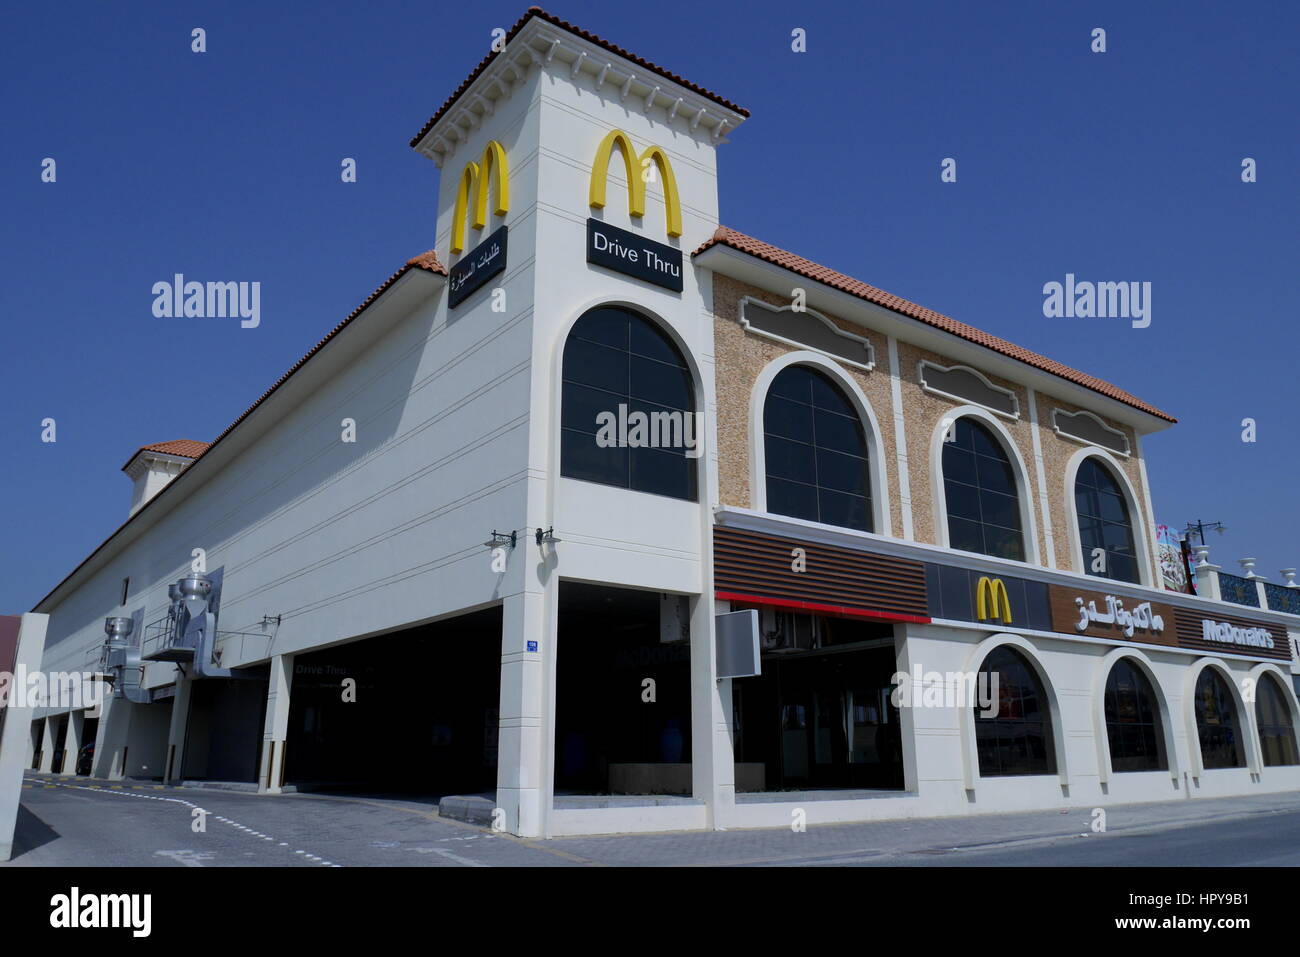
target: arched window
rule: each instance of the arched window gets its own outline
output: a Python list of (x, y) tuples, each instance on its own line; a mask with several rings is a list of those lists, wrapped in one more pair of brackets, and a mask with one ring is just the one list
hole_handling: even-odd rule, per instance
[(1114, 663), (1107, 680), (1104, 704), (1106, 724), (1113, 770), (1117, 772), (1134, 771), (1167, 770), (1168, 766), (1159, 707), (1153, 687), (1144, 672), (1127, 658), (1121, 658)]
[(1018, 490), (1014, 469), (1003, 447), (986, 426), (969, 416), (957, 419), (943, 443), (942, 464), (950, 547), (1021, 561), (1026, 559)]
[(1203, 765), (1206, 769), (1240, 767), (1245, 764), (1243, 747), (1237, 714), (1231, 691), (1215, 669), (1206, 666), (1198, 678), (1194, 694), (1196, 719)]
[(563, 357), (561, 471), (563, 476), (639, 491), (695, 501), (697, 496), (697, 460), (702, 434), (694, 415), (694, 389), (691, 373), (676, 345), (656, 324), (628, 309), (606, 305), (587, 312), (576, 322), (567, 339)]
[[(1084, 569), (1089, 574), (1112, 579), (1137, 583), (1139, 578), (1134, 538), (1129, 510), (1119, 482), (1102, 461), (1093, 455), (1082, 461), (1075, 480), (1075, 497)], [(1097, 548), (1103, 549), (1103, 556), (1094, 555)], [(1098, 571), (1097, 557), (1104, 559)]]
[(1259, 728), (1261, 749), (1265, 766), (1292, 765), (1300, 764), (1291, 712), (1286, 701), (1286, 692), (1272, 676), (1263, 676), (1256, 687), (1256, 717)]
[(768, 512), (872, 532), (871, 491), (865, 430), (859, 414), (839, 386), (821, 372), (807, 366), (793, 365), (780, 372), (770, 385), (764, 404), (764, 440)]
[(996, 716), (980, 716), (985, 709), (978, 703), (975, 708), (975, 732), (980, 772), (981, 776), (1048, 774), (1056, 770), (1049, 705), (1039, 678), (1022, 653), (1009, 646), (999, 646), (987, 656), (977, 677), (977, 688), (982, 695), (986, 687), (996, 702)]

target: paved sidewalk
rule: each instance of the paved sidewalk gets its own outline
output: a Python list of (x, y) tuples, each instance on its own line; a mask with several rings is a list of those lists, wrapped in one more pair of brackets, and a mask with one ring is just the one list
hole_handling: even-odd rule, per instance
[[(896, 866), (1056, 864), (1111, 866), (1142, 864), (1300, 864), (1300, 792), (1107, 807), (1104, 834), (1092, 831), (1092, 808), (814, 826), (799, 834), (787, 828), (526, 840), (440, 817), (433, 802), (373, 796), (291, 794), (270, 796), (219, 789), (105, 781), (28, 773), (23, 785), (18, 842), (25, 849), (12, 865), (279, 866), (803, 866), (836, 865)], [(196, 805), (213, 815), (206, 833), (195, 834), (190, 826)]]
[(1093, 833), (1091, 808), (813, 826), (803, 833), (782, 829), (694, 832), (652, 835), (562, 838), (545, 843), (594, 862), (610, 865), (728, 865), (831, 862), (851, 857), (854, 863), (904, 863), (909, 855), (929, 855), (951, 857), (943, 862), (980, 864), (979, 852), (1079, 840), (1103, 840), (1109, 836), (1157, 833), (1197, 825), (1300, 812), (1300, 791), (1281, 794), (1110, 806), (1106, 808), (1106, 832)]

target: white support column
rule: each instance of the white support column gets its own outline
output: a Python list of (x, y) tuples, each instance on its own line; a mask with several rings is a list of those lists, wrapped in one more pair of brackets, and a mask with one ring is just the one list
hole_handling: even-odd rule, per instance
[(64, 748), (65, 755), (61, 773), (66, 776), (74, 776), (76, 772), (77, 759), (81, 748), (84, 726), (84, 711), (76, 710), (68, 712), (68, 724)]
[(1036, 486), (1041, 508), (1046, 553), (1042, 564), (1055, 569), (1057, 565), (1053, 524), (1041, 441), (1035, 389), (1027, 389), (1029, 420), (1031, 433)]
[[(919, 733), (931, 733), (931, 727), (918, 727), (917, 709), (908, 706), (898, 708), (905, 791), (920, 794), (921, 763), (919, 757)], [(894, 625), (895, 674), (911, 675), (916, 642), (909, 642), (909, 628), (914, 627), (900, 622)], [(906, 689), (910, 697), (903, 700), (909, 701), (913, 690), (910, 686)], [(904, 681), (910, 682), (910, 676)]]
[(261, 764), (258, 787), (259, 793), (279, 794), (282, 790), (285, 764), (285, 747), (287, 738), (294, 659), (294, 655), (276, 655), (271, 658)]
[[(500, 690), (499, 710), (500, 714), (496, 807), (504, 813), (504, 829), (525, 838), (542, 836), (549, 813), (553, 785), (546, 753), (554, 706), (545, 707), (548, 668), (553, 672), (556, 652), (555, 601), (548, 601), (547, 591), (537, 590), (510, 595), (503, 602)], [(529, 641), (536, 642), (536, 651), (528, 651)]]
[(53, 715), (44, 718), (44, 741), (39, 771), (43, 773), (52, 773), (54, 752), (57, 748), (58, 717)]
[[(31, 709), (21, 695), (15, 695), (0, 713), (0, 863), (11, 858), (24, 769), (30, 767), (33, 749)], [(41, 614), (23, 614), (19, 623), (14, 671), (24, 668), (30, 672), (39, 669), (49, 616)], [(21, 758), (26, 754), (28, 759), (24, 765)]]
[(734, 752), (730, 724), (731, 679), (718, 681), (716, 677), (716, 632), (713, 595), (708, 593), (691, 598), (690, 644), (692, 763), (692, 796), (706, 803), (706, 826), (713, 828), (729, 825), (735, 805), (735, 775)]
[(94, 777), (118, 780), (123, 777), (128, 737), (133, 709), (129, 701), (123, 698), (116, 698), (109, 694), (102, 703), (92, 770)]
[(164, 783), (182, 780), (183, 776), (185, 744), (193, 683), (191, 676), (178, 673), (177, 675), (168, 735), (167, 747), (164, 757)]
[(911, 493), (905, 417), (903, 403), (899, 356), (897, 340), (891, 335), (887, 340), (895, 443), (896, 447), (896, 471), (902, 520), (902, 537), (914, 541), (913, 508)]

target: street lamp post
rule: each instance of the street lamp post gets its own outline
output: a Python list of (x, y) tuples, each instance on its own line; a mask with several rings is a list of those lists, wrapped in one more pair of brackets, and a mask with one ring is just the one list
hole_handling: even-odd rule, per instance
[(1227, 527), (1225, 523), (1218, 522), (1204, 523), (1199, 520), (1195, 523), (1188, 523), (1183, 532), (1189, 539), (1195, 533), (1201, 545), (1206, 545), (1205, 531), (1211, 529), (1215, 530), (1220, 534), (1227, 532)]

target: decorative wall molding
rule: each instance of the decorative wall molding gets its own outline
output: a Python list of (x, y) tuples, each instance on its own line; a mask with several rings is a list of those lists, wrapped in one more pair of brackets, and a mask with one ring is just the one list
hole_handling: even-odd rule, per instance
[(1073, 413), (1067, 412), (1058, 408), (1052, 411), (1052, 428), (1059, 435), (1089, 445), (1095, 445), (1122, 456), (1127, 457), (1131, 454), (1130, 443), (1124, 432), (1106, 425), (1102, 419), (1093, 413), (1083, 410)]
[(923, 390), (954, 401), (975, 403), (1009, 419), (1018, 419), (1020, 415), (1018, 398), (1013, 391), (995, 385), (979, 371), (964, 365), (945, 367), (924, 358), (918, 365), (918, 378)]
[(869, 340), (841, 329), (828, 317), (812, 309), (797, 311), (791, 306), (776, 307), (747, 295), (740, 300), (740, 322), (743, 328), (756, 334), (794, 347), (811, 349), (864, 371), (871, 371), (875, 366), (874, 350)]

